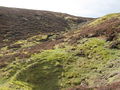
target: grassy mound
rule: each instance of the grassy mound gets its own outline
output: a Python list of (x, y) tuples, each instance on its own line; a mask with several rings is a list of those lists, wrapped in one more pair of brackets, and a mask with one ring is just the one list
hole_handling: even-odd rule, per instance
[[(105, 76), (106, 74), (106, 77), (109, 77), (109, 75), (114, 73), (114, 69), (110, 72), (106, 72), (111, 70), (111, 68), (108, 68), (111, 62), (115, 62), (119, 58), (117, 52), (118, 54), (118, 50), (112, 50), (108, 48), (105, 47), (108, 43), (103, 40), (95, 38), (88, 39), (84, 39), (79, 41), (79, 44), (76, 46), (70, 46), (65, 44), (57, 45), (55, 49), (51, 50), (46, 50), (40, 53), (32, 55), (31, 57), (24, 60), (18, 59), (17, 60), (13, 62), (5, 68), (4, 68), (0, 71), (3, 73), (1, 81), (0, 90), (15, 90), (13, 89), (18, 88), (21, 90), (49, 90), (55, 90), (59, 89), (63, 90), (77, 85), (81, 85), (83, 84), (91, 86), (98, 85), (98, 86), (103, 84), (101, 83), (106, 79), (105, 83), (109, 83), (113, 81), (116, 76), (111, 78), (112, 77), (105, 79), (107, 78), (99, 79)], [(101, 80), (97, 83), (96, 84), (96, 80)], [(117, 63), (113, 63), (113, 67), (115, 64)], [(116, 67), (115, 67), (115, 68), (119, 69)]]

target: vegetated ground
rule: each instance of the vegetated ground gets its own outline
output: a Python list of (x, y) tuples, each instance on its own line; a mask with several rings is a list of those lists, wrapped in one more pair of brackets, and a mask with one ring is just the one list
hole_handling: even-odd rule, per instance
[(29, 10), (12, 8), (0, 7), (0, 90), (119, 90), (120, 88), (120, 33), (120, 14), (118, 13), (107, 15), (103, 17), (96, 19), (79, 17), (73, 16), (67, 14), (45, 11)]
[(58, 33), (63, 31), (70, 30), (72, 25), (72, 27), (73, 27), (79, 24), (83, 24), (88, 21), (92, 19), (90, 18), (85, 18), (72, 16), (67, 14), (51, 12), (47, 11), (39, 11), (22, 9), (10, 8), (0, 7), (0, 38), (0, 42), (1, 46), (8, 44), (17, 40), (23, 39), (27, 39), (29, 37), (43, 33), (47, 34), (50, 33)]

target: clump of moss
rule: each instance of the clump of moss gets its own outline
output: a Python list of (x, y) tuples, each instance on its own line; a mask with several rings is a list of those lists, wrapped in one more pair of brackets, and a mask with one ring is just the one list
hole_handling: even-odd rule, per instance
[(7, 47), (9, 46), (5, 46), (5, 47), (0, 48), (0, 57), (2, 57), (6, 55), (12, 55), (16, 53), (17, 52), (10, 52), (9, 48)]
[(110, 57), (111, 59), (111, 53), (110, 55), (111, 51), (109, 49), (105, 48), (105, 43), (106, 45), (105, 40), (103, 40), (95, 38), (92, 38), (90, 39), (86, 42), (83, 43), (85, 44), (82, 44), (78, 45), (78, 48), (82, 51), (80, 52), (86, 56), (86, 57), (91, 58), (98, 59), (102, 59), (105, 60), (103, 59), (108, 60)]
[(12, 45), (12, 46), (19, 45), (22, 47), (20, 48), (30, 47), (40, 43), (40, 42), (45, 41), (48, 39), (48, 35), (37, 35), (32, 37), (31, 37), (26, 40), (19, 40)]
[(38, 35), (28, 38), (28, 41), (35, 41), (39, 42), (45, 40), (49, 39), (48, 38), (48, 35)]
[(20, 45), (21, 47), (22, 48), (33, 46), (37, 44), (38, 43), (34, 41), (30, 42), (26, 40), (20, 40), (16, 42), (11, 46)]

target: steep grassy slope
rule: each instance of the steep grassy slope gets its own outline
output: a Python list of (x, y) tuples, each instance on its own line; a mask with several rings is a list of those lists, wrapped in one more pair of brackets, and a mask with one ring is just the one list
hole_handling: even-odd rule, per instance
[[(2, 39), (4, 43), (4, 46), (1, 46), (0, 53), (0, 90), (113, 90), (120, 89), (119, 85), (120, 79), (120, 38), (119, 34), (120, 28), (119, 29), (120, 21), (120, 13), (115, 14), (111, 14), (100, 18), (93, 21), (87, 24), (86, 20), (88, 21), (92, 19), (85, 18), (81, 18), (72, 16), (65, 14), (42, 11), (36, 11), (16, 9), (1, 8), (5, 13), (1, 15), (3, 20), (6, 21), (7, 18), (3, 18), (4, 15), (9, 12), (8, 19), (14, 19), (16, 23), (22, 20), (19, 18), (14, 18), (22, 14), (25, 18), (30, 19), (25, 26), (20, 22), (22, 26), (18, 26), (22, 29), (17, 31), (23, 33), (22, 35), (23, 36), (19, 35), (14, 38), (16, 40), (11, 43), (7, 43), (14, 39), (10, 35), (9, 39), (4, 32), (2, 37), (7, 39)], [(45, 20), (41, 21), (37, 21), (38, 26), (41, 25), (42, 29), (36, 29), (36, 25), (33, 24), (34, 20), (31, 18), (35, 18), (33, 12), (34, 12), (43, 16)], [(7, 32), (11, 32), (10, 26), (12, 25), (8, 24), (8, 28), (4, 27), (3, 29), (1, 26), (1, 32), (5, 31)], [(11, 30), (16, 33), (16, 29), (20, 29), (16, 26)], [(51, 27), (44, 26), (43, 22), (47, 23)], [(32, 25), (32, 29), (26, 29), (31, 27), (28, 27)], [(13, 11), (14, 15), (11, 13)], [(15, 23), (12, 24), (15, 25)], [(67, 27), (67, 32), (66, 30)]]
[[(94, 43), (87, 43), (83, 45), (80, 45), (83, 54), (84, 53), (89, 58), (96, 58), (91, 60), (98, 60), (99, 64), (103, 65), (99, 67), (98, 66), (97, 61), (93, 61), (96, 63), (95, 66), (97, 65), (97, 68), (93, 68), (95, 69), (95, 72), (91, 74), (93, 76), (92, 79), (87, 81), (87, 82), (92, 81), (92, 84), (95, 82), (93, 87), (86, 87), (84, 84), (75, 88), (69, 90), (78, 90), (76, 89), (85, 90), (83, 89), (88, 90), (118, 90), (120, 89), (119, 84), (119, 79), (120, 81), (119, 74), (120, 70), (119, 64), (120, 58), (119, 53), (120, 55), (120, 40), (119, 42), (120, 36), (120, 13), (115, 13), (117, 14), (110, 14), (100, 18), (94, 21), (89, 24), (88, 24), (79, 30), (75, 31), (74, 30), (74, 35), (73, 35), (68, 39), (69, 43), (75, 44), (74, 43), (78, 45), (81, 40), (85, 38), (89, 39), (94, 38), (105, 41), (106, 44), (103, 45), (105, 45), (104, 48), (107, 48), (102, 50), (102, 49), (100, 46), (102, 45), (97, 42), (97, 45), (95, 44), (96, 40), (94, 40)], [(91, 45), (91, 48), (87, 46)], [(112, 53), (113, 54), (109, 56), (110, 53)], [(92, 64), (90, 65), (94, 66), (92, 61)], [(91, 84), (88, 84), (88, 86), (92, 85)], [(104, 57), (104, 58), (101, 56), (102, 54)], [(107, 52), (106, 49), (109, 49)], [(87, 77), (90, 78), (90, 77), (91, 76)], [(105, 85), (108, 84), (108, 86)], [(85, 81), (87, 80), (86, 78)], [(102, 87), (99, 87), (100, 86)]]
[(80, 28), (82, 29), (77, 31), (77, 33), (75, 30), (76, 35), (75, 39), (79, 38), (78, 39), (82, 37), (100, 37), (106, 39), (107, 41), (111, 41), (116, 39), (116, 38), (120, 36), (118, 35), (120, 32), (120, 13), (115, 13), (117, 14), (110, 14), (100, 18), (87, 25), (82, 28)]

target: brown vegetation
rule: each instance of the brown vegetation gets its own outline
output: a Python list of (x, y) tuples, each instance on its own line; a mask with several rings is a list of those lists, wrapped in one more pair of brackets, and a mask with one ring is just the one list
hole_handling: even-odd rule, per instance
[(120, 34), (120, 20), (117, 18), (112, 18), (110, 19), (105, 21), (105, 22), (95, 25), (89, 25), (89, 24), (80, 29), (76, 34), (76, 35), (70, 37), (72, 38), (70, 38), (72, 43), (77, 42), (75, 41), (81, 39), (79, 38), (87, 37), (88, 38), (93, 37), (97, 37), (101, 38), (99, 37), (103, 38), (103, 36), (105, 40), (110, 41), (115, 40), (117, 38), (118, 34), (119, 32)]
[(37, 35), (41, 33), (56, 33), (64, 31), (71, 28), (71, 26), (69, 25), (75, 24), (79, 24), (91, 20), (91, 18), (87, 18), (77, 17), (66, 14), (59, 13), (46, 11), (32, 10), (21, 9), (11, 8), (0, 7), (0, 47), (5, 46), (5, 45), (13, 42), (17, 40), (24, 39), (25, 39), (32, 36)]
[(67, 90), (120, 90), (120, 82), (115, 82), (117, 83), (113, 83), (105, 86), (97, 87), (88, 87), (78, 86)]

